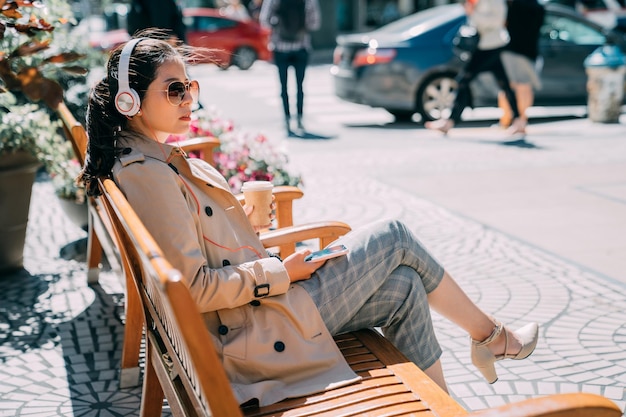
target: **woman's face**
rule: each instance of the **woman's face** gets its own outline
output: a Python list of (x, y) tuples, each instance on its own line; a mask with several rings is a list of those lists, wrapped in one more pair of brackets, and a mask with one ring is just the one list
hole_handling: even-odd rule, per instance
[(181, 59), (165, 62), (157, 71), (155, 80), (149, 85), (141, 103), (141, 111), (129, 121), (130, 128), (156, 140), (164, 144), (170, 134), (183, 134), (187, 132), (190, 126), (193, 99), (191, 94), (188, 90), (179, 104), (172, 105), (171, 101), (177, 102), (175, 98), (168, 100), (168, 89), (173, 82), (183, 82), (187, 86), (189, 82), (184, 65)]

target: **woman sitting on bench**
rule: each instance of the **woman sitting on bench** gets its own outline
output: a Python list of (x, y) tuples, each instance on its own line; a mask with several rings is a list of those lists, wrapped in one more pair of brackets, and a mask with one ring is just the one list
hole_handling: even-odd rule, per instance
[(86, 185), (90, 196), (99, 194), (96, 178), (112, 177), (174, 267), (180, 271), (212, 335), (239, 402), (258, 401), (260, 406), (354, 382), (358, 379), (346, 363), (331, 336), (365, 328), (379, 327), (391, 342), (440, 386), (446, 389), (440, 358), (442, 352), (435, 335), (429, 308), (434, 309), (469, 333), (472, 362), (490, 383), (496, 382), (495, 362), (502, 359), (524, 359), (532, 353), (538, 340), (538, 325), (533, 322), (513, 332), (477, 307), (408, 229), (399, 221), (380, 221), (345, 235), (337, 241), (349, 248), (349, 254), (323, 262), (306, 262), (310, 250), (304, 249), (281, 260), (267, 254), (247, 217), (255, 207), (242, 207), (223, 178), (213, 167), (199, 159), (189, 159), (173, 144), (164, 143), (170, 134), (184, 134), (189, 128), (193, 102), (198, 99), (199, 85), (187, 76), (186, 60), (193, 52), (189, 47), (170, 45), (155, 31), (141, 34), (110, 54), (106, 76), (90, 92), (87, 124), (89, 140), (87, 160), (80, 178)]

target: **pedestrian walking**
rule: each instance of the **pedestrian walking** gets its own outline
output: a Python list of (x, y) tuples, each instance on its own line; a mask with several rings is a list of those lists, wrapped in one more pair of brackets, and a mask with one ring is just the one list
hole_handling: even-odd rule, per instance
[(249, 219), (256, 207), (241, 205), (220, 173), (204, 160), (187, 157), (177, 146), (165, 142), (170, 135), (188, 132), (193, 104), (199, 96), (199, 83), (188, 78), (184, 57), (190, 55), (188, 49), (155, 39), (146, 31), (111, 53), (105, 75), (90, 92), (87, 121), (88, 153), (81, 177), (90, 196), (98, 194), (98, 178), (112, 178), (187, 285), (213, 337), (238, 400), (243, 403), (256, 399), (261, 407), (291, 397), (324, 391), (328, 387), (346, 385), (361, 379), (349, 367), (331, 336), (365, 328), (380, 327), (384, 335), (443, 389), (447, 390), (440, 359), (442, 351), (435, 335), (430, 307), (469, 333), (471, 360), (490, 384), (498, 380), (494, 362), (505, 359), (523, 360), (534, 351), (538, 338), (538, 325), (532, 322), (514, 332), (476, 306), (451, 276), (402, 222), (395, 220), (382, 220), (346, 234), (335, 243), (347, 246), (349, 253), (331, 260), (306, 261), (311, 249), (301, 249), (282, 260), (267, 253)]
[(525, 124), (518, 111), (515, 94), (511, 87), (501, 60), (501, 53), (504, 47), (509, 41), (509, 36), (505, 26), (507, 10), (505, 0), (467, 0), (463, 3), (467, 15), (468, 23), (476, 28), (480, 36), (477, 50), (473, 53), (457, 77), (458, 89), (450, 117), (424, 123), (426, 128), (440, 131), (446, 134), (454, 125), (460, 121), (462, 112), (469, 103), (470, 93), (469, 84), (479, 73), (488, 71), (493, 74), (500, 89), (504, 91), (511, 107), (514, 119), (508, 132), (512, 135), (524, 132)]
[[(528, 120), (527, 109), (533, 105), (534, 99), (534, 91), (541, 88), (541, 84), (537, 70), (537, 59), (539, 55), (539, 42), (540, 30), (544, 20), (545, 8), (536, 0), (508, 0), (507, 27), (510, 37), (510, 41), (501, 55), (503, 64), (512, 88), (515, 92), (519, 114), (527, 125)], [(498, 93), (498, 106), (503, 110), (499, 122), (501, 127), (508, 128), (511, 124), (514, 117), (503, 90)]]
[(321, 24), (321, 15), (318, 0), (264, 0), (261, 9), (259, 20), (261, 24), (271, 30), (269, 48), (273, 53), (273, 59), (278, 71), (281, 89), (281, 95), (286, 131), (289, 136), (294, 135), (291, 126), (291, 112), (288, 94), (288, 68), (293, 66), (296, 82), (296, 95), (297, 127), (300, 134), (304, 133), (303, 119), (304, 101), (303, 83), (311, 49), (312, 49), (310, 32), (318, 30)]

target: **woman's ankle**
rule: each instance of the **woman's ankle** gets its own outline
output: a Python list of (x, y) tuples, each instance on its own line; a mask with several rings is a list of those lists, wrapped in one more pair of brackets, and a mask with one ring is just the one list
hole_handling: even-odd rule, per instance
[(509, 330), (505, 325), (500, 335), (488, 346), (490, 350), (494, 355), (499, 356), (506, 354), (510, 356), (516, 355), (522, 349), (522, 345), (515, 335), (513, 331)]

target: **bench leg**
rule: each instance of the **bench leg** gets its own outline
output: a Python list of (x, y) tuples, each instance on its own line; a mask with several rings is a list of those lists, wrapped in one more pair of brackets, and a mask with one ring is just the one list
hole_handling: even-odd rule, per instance
[(159, 362), (160, 358), (155, 358), (155, 353), (154, 348), (152, 348), (150, 339), (146, 337), (146, 363), (140, 410), (140, 417), (145, 417), (160, 416), (162, 413), (162, 409), (164, 397), (164, 393), (161, 387), (157, 373), (152, 363), (155, 359)]
[(129, 388), (135, 387), (141, 385), (141, 368), (139, 366), (131, 368), (122, 368), (120, 371), (119, 381), (119, 385), (120, 389)]
[(93, 216), (90, 212), (89, 218), (88, 233), (87, 260), (87, 265), (88, 269), (87, 276), (88, 285), (97, 284), (98, 282), (103, 249), (100, 241), (95, 231)]
[(133, 278), (126, 272), (125, 322), (124, 327), (124, 338), (122, 350), (120, 378), (120, 388), (124, 388), (136, 386), (140, 385), (140, 373), (139, 360), (144, 323), (143, 314), (141, 303)]

